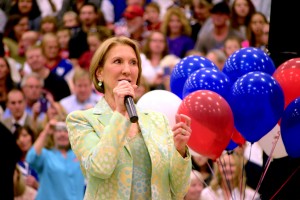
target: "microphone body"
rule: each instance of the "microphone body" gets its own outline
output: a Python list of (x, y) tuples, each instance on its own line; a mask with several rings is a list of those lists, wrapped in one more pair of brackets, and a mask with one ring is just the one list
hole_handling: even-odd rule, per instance
[(138, 117), (135, 106), (133, 98), (130, 96), (125, 96), (125, 100), (124, 101), (130, 120), (132, 123), (136, 123), (138, 121)]

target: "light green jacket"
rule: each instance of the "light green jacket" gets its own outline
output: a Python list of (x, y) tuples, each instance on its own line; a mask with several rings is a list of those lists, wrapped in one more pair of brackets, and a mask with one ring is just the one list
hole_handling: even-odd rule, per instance
[[(130, 126), (130, 121), (118, 112), (113, 112), (103, 97), (94, 108), (83, 111), (75, 111), (69, 114), (66, 121), (72, 148), (80, 162), (82, 170), (86, 177), (87, 181), (87, 187), (85, 196), (85, 200), (96, 200), (100, 199), (111, 200), (121, 200), (130, 199), (130, 194), (132, 181), (133, 161), (128, 144), (125, 138)], [(139, 121), (138, 122), (150, 156), (152, 165), (151, 184), (151, 191), (152, 199), (161, 200), (175, 199), (182, 200), (188, 189), (190, 183), (189, 180), (191, 169), (191, 158), (189, 152), (186, 158), (183, 158), (175, 148), (173, 138), (173, 134), (164, 115), (156, 112), (141, 112), (138, 110)]]

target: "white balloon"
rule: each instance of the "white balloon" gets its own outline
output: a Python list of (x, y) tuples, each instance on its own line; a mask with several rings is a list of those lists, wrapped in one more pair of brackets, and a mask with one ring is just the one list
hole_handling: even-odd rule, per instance
[(148, 92), (141, 97), (138, 101), (136, 105), (141, 108), (145, 110), (151, 110), (159, 112), (165, 114), (168, 119), (170, 126), (172, 127), (174, 126), (176, 122), (175, 120), (175, 116), (182, 101), (178, 96), (173, 93), (166, 90), (153, 90), (149, 92)]
[(273, 158), (280, 158), (288, 156), (284, 145), (282, 139), (281, 134), (278, 135), (278, 131), (280, 134), (280, 126), (277, 124), (273, 129), (258, 141), (259, 144), (264, 151), (269, 157), (273, 147), (273, 143), (276, 141), (276, 137), (279, 136), (279, 138), (276, 144), (274, 151), (272, 155)]

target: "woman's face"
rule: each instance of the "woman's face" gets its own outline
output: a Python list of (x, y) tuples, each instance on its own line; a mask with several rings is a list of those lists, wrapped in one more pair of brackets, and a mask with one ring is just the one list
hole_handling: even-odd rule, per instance
[(69, 142), (68, 133), (68, 132), (65, 126), (56, 126), (53, 135), (54, 145), (55, 143), (56, 148), (61, 149), (68, 149), (70, 144)]
[(101, 42), (97, 36), (95, 35), (89, 35), (87, 38), (87, 42), (89, 46), (89, 50), (92, 52), (95, 52), (98, 48), (100, 46)]
[(239, 17), (246, 17), (248, 14), (250, 10), (248, 3), (246, 0), (236, 0), (234, 7), (234, 8), (236, 12)]
[(186, 193), (185, 200), (196, 200), (200, 199), (200, 196), (202, 191), (204, 187), (204, 185), (198, 177), (194, 176), (193, 177), (191, 180), (190, 187), (187, 194)]
[(0, 58), (0, 80), (2, 80), (6, 79), (7, 76), (10, 72), (9, 68), (6, 63), (4, 59), (2, 58)]
[(257, 36), (261, 36), (263, 32), (263, 27), (266, 22), (265, 21), (263, 17), (259, 14), (254, 14), (251, 19), (250, 24), (252, 32)]
[(136, 85), (138, 77), (139, 72), (138, 61), (137, 56), (133, 48), (127, 45), (117, 44), (110, 49), (107, 53), (104, 59), (104, 66), (98, 69), (96, 73), (98, 80), (101, 79), (104, 84), (104, 88), (105, 94), (113, 94), (113, 89), (117, 86), (119, 81), (124, 80), (129, 81), (132, 85)]
[(18, 5), (19, 11), (23, 14), (27, 14), (31, 11), (32, 7), (32, 0), (20, 0), (18, 1)]
[(199, 0), (193, 0), (193, 2), (192, 2), (194, 7), (193, 12), (194, 12), (194, 16), (197, 20), (201, 21), (205, 21), (210, 15), (210, 9), (208, 5), (203, 5), (199, 3)]
[(18, 24), (17, 23), (14, 27), (14, 32), (17, 37), (17, 38), (21, 38), (22, 34), (28, 30), (29, 30), (29, 22), (28, 17), (22, 17)]
[(220, 160), (219, 167), (219, 169), (221, 173), (223, 180), (225, 180), (232, 181), (235, 177), (236, 179), (236, 171), (237, 169), (236, 162), (233, 156), (232, 155), (224, 154)]
[(178, 16), (176, 15), (172, 15), (170, 18), (169, 25), (170, 33), (173, 34), (181, 34), (182, 30), (182, 24)]
[(163, 34), (158, 32), (154, 32), (151, 36), (151, 37), (149, 45), (150, 49), (152, 53), (157, 53), (161, 54), (164, 50), (166, 45), (165, 42), (165, 38)]
[(27, 131), (26, 129), (22, 129), (20, 134), (16, 142), (17, 142), (17, 144), (20, 148), (22, 152), (27, 152), (33, 144), (32, 145), (32, 140), (31, 136)]
[(55, 24), (51, 22), (44, 22), (41, 26), (41, 32), (44, 33), (54, 33), (55, 31)]

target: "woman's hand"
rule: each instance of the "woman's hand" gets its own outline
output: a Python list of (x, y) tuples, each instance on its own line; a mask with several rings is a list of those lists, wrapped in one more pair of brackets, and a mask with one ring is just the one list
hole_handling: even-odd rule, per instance
[(131, 85), (131, 83), (127, 81), (123, 80), (121, 81), (119, 81), (118, 85), (115, 87), (113, 91), (114, 95), (116, 110), (117, 111), (124, 115), (124, 116), (128, 116), (126, 108), (124, 103), (125, 97), (126, 96), (130, 96), (133, 98), (135, 98), (135, 93), (134, 91), (137, 87), (137, 85)]
[(181, 114), (176, 114), (176, 123), (173, 128), (172, 130), (174, 135), (174, 141), (175, 147), (180, 154), (184, 157), (186, 156), (186, 146), (189, 139), (192, 131), (190, 127), (191, 123), (191, 118), (185, 115)]

